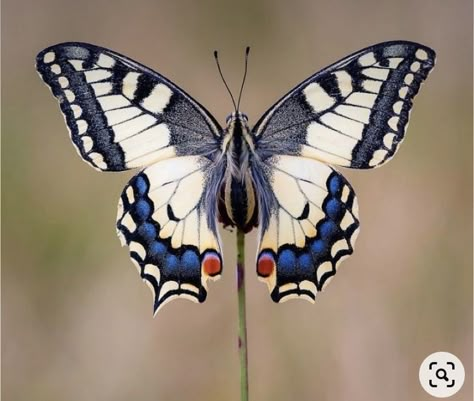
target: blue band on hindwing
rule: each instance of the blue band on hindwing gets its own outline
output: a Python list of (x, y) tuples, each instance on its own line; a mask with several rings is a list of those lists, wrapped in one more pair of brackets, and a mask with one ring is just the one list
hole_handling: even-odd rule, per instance
[[(359, 226), (358, 218), (353, 214), (353, 223), (344, 229), (340, 226), (346, 212), (352, 212), (355, 195), (349, 184), (341, 175), (334, 171), (326, 180), (327, 195), (323, 202), (322, 207), (325, 217), (318, 222), (316, 226), (317, 233), (315, 237), (306, 239), (306, 247), (300, 248), (293, 244), (286, 244), (280, 247), (275, 256), (271, 250), (263, 250), (259, 255), (271, 253), (276, 261), (276, 285), (271, 294), (272, 299), (276, 302), (289, 295), (293, 294), (309, 296), (314, 301), (315, 293), (301, 285), (305, 280), (314, 283), (317, 291), (321, 291), (329, 278), (336, 274), (336, 265), (343, 255), (349, 255), (353, 252), (351, 237)], [(346, 246), (334, 252), (333, 245), (340, 240), (345, 241)], [(344, 187), (348, 192), (346, 200), (342, 200)], [(325, 270), (319, 272), (320, 268)]]
[[(121, 198), (123, 206), (123, 213), (116, 226), (124, 236), (131, 249), (131, 256), (137, 263), (140, 268), (141, 277), (149, 282), (153, 287), (155, 295), (154, 311), (171, 296), (186, 294), (196, 298), (199, 302), (203, 302), (206, 298), (207, 293), (202, 284), (201, 275), (201, 257), (197, 246), (184, 245), (176, 249), (172, 247), (170, 238), (164, 239), (159, 237), (161, 226), (151, 217), (154, 207), (153, 202), (148, 195), (150, 184), (145, 173), (140, 173), (130, 181), (129, 186), (125, 188)], [(124, 217), (128, 212), (136, 226), (133, 230), (128, 227), (124, 221)], [(175, 283), (173, 287), (162, 295), (161, 291), (164, 285), (169, 282)], [(133, 251), (133, 243), (138, 243), (143, 247), (144, 252)], [(133, 188), (134, 199), (130, 201), (126, 191), (129, 187)], [(148, 271), (147, 265), (156, 266), (159, 272), (152, 270)], [(196, 291), (191, 290), (189, 286), (195, 287)], [(188, 287), (182, 288), (185, 283)]]

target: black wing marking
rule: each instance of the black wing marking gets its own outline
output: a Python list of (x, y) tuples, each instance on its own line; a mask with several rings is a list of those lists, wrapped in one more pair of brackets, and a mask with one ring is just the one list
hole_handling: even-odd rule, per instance
[(299, 155), (317, 159), (332, 164), (354, 168), (373, 168), (381, 165), (390, 159), (397, 151), (399, 143), (403, 140), (413, 100), (423, 82), (434, 65), (435, 55), (434, 51), (427, 47), (416, 43), (398, 41), (378, 44), (355, 53), (313, 75), (291, 91), (266, 112), (253, 129), (256, 140), (257, 153), (264, 159), (274, 154)]
[(183, 91), (165, 77), (126, 57), (110, 50), (84, 43), (64, 43), (47, 48), (37, 55), (37, 69), (45, 83), (50, 86), (55, 97), (59, 100), (60, 106), (71, 134), (71, 138), (81, 157), (95, 168), (100, 170), (119, 171), (149, 165), (156, 161), (171, 157), (184, 155), (209, 154), (219, 149), (220, 137), (222, 129), (210, 113)]

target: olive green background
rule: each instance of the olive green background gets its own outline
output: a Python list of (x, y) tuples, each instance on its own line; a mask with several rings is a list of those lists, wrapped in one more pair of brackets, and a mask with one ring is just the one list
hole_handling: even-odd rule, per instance
[(416, 99), (407, 136), (396, 158), (385, 167), (371, 171), (342, 170), (358, 194), (362, 227), (355, 254), (343, 264), (335, 280), (313, 305), (298, 300), (279, 305), (271, 302), (266, 286), (257, 281), (254, 264), (257, 238), (255, 232), (247, 236), (247, 284), (251, 399), (260, 401), (431, 400), (418, 383), (418, 366), (434, 350), (455, 353), (466, 366), (466, 384), (453, 400), (472, 400), (472, 3), (468, 0), (322, 1), (108, 1), (4, 0), (2, 11), (2, 196), (2, 308), (3, 400), (12, 401), (239, 400), (234, 234), (222, 230), (225, 269), (221, 280), (210, 284), (207, 302), (199, 305), (179, 300), (168, 305), (153, 320), (151, 296), (116, 237), (114, 225), (119, 194), (133, 172), (99, 174), (81, 161), (72, 147), (57, 103), (34, 71), (34, 56), (45, 47), (63, 41), (86, 41), (119, 51), (157, 70), (188, 91), (221, 121), (233, 110), (213, 62), (212, 51), (219, 48), (223, 70), (234, 92), (240, 83), (245, 45), (251, 46), (249, 75), (241, 106), (253, 123), (274, 101), (307, 76), (350, 53), (368, 45), (391, 39), (415, 40), (437, 50), (438, 64)]

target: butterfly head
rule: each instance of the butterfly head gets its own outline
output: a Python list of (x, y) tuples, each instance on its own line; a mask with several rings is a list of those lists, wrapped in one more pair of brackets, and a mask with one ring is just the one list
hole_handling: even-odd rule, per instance
[(242, 123), (246, 125), (248, 124), (248, 117), (246, 114), (239, 111), (235, 112), (233, 112), (229, 115), (227, 116), (226, 120), (226, 124), (228, 127), (232, 124), (236, 124), (235, 123), (237, 120)]

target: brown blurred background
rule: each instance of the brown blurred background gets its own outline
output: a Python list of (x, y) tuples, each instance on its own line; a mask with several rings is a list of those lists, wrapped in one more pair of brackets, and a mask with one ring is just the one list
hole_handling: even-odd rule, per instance
[(150, 292), (138, 277), (125, 248), (121, 248), (114, 229), (118, 196), (133, 173), (99, 174), (78, 159), (57, 104), (34, 70), (35, 54), (48, 45), (70, 40), (90, 42), (119, 51), (163, 73), (203, 103), (222, 122), (232, 107), (218, 75), (211, 52), (219, 48), (223, 70), (234, 91), (240, 85), (244, 46), (252, 46), (249, 75), (241, 107), (253, 122), (281, 95), (312, 73), (347, 54), (374, 43), (394, 39), (416, 40), (437, 50), (438, 64), (416, 100), (407, 137), (398, 155), (388, 166), (369, 172), (343, 170), (358, 193), (362, 226), (355, 255), (344, 263), (338, 276), (314, 305), (295, 301), (276, 306), (270, 299), (266, 286), (257, 281), (254, 266), (256, 234), (247, 236), (247, 280), (251, 400), (284, 401), (432, 400), (418, 384), (418, 366), (434, 350), (455, 353), (466, 366), (466, 384), (453, 400), (472, 401), (472, 3), (468, 0), (328, 1), (222, 1), (116, 1), (4, 0), (2, 13), (3, 121), (2, 167), (3, 203), (2, 315), (3, 399), (7, 401), (157, 400), (162, 401), (213, 400), (239, 400), (239, 371), (236, 343), (235, 247), (233, 234), (224, 231), (225, 269), (222, 280), (211, 284), (207, 302), (199, 305), (179, 300), (168, 305), (153, 319)]

